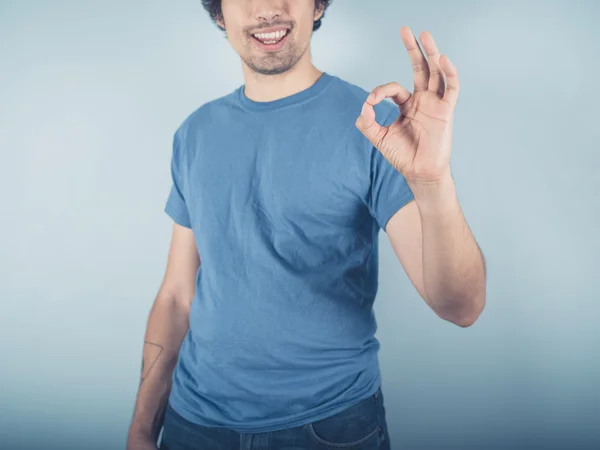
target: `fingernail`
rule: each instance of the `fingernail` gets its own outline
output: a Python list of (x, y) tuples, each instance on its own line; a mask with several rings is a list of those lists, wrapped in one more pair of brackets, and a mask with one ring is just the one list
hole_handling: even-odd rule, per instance
[(364, 117), (365, 116), (365, 112), (367, 105), (368, 104), (364, 103), (361, 110), (361, 114), (360, 115)]
[(374, 102), (375, 98), (375, 95), (372, 93), (368, 96), (367, 101), (371, 103)]

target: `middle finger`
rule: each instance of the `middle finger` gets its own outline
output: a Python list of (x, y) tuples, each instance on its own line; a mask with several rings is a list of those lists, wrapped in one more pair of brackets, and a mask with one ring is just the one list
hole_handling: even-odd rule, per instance
[(415, 91), (420, 90), (428, 90), (430, 72), (428, 63), (414, 35), (408, 26), (406, 26), (401, 28), (400, 32), (402, 40), (408, 52), (412, 65), (414, 73), (414, 83)]

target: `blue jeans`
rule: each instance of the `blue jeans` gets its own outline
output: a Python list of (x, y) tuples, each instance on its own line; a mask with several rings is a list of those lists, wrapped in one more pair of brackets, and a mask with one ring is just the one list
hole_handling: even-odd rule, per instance
[(194, 424), (181, 417), (168, 405), (164, 422), (162, 440), (159, 450), (318, 450), (339, 449), (366, 450), (390, 450), (390, 442), (387, 427), (382, 393), (380, 387), (375, 394), (337, 414), (321, 420), (296, 427), (270, 432), (253, 434), (249, 433), (240, 433), (230, 429), (207, 427)]

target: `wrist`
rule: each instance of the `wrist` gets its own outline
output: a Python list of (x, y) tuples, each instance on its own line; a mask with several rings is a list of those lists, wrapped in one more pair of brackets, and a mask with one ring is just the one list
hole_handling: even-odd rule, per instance
[(132, 423), (129, 430), (128, 437), (129, 438), (137, 441), (141, 440), (145, 440), (152, 441), (153, 439), (153, 434), (152, 430), (150, 426), (146, 426), (140, 425), (136, 423)]
[(140, 450), (155, 449), (157, 444), (157, 439), (154, 439), (150, 433), (143, 431), (134, 431), (130, 432), (127, 440), (127, 450)]
[(438, 179), (434, 180), (414, 182), (408, 182), (409, 187), (413, 193), (416, 202), (422, 212), (442, 212), (455, 209), (458, 203), (455, 184), (450, 172), (448, 174)]

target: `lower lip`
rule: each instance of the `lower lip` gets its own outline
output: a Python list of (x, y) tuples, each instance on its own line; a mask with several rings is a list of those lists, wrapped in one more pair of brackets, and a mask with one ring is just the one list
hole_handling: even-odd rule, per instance
[(253, 35), (251, 38), (254, 42), (258, 48), (266, 52), (275, 52), (279, 51), (284, 48), (288, 37), (290, 33), (288, 32), (280, 41), (275, 44), (265, 44), (257, 39)]

